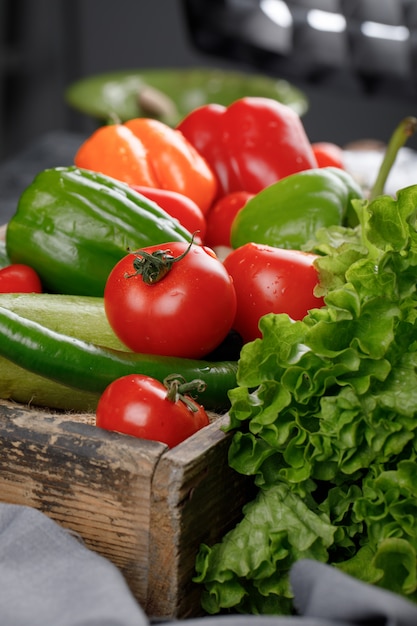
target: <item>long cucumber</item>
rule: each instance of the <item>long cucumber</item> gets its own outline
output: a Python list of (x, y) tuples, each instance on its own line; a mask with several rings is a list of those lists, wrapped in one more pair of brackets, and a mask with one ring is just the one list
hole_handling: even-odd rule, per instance
[(102, 345), (107, 347), (129, 351), (127, 347), (120, 341), (111, 328), (106, 316), (104, 308), (104, 301), (102, 297), (36, 293), (26, 294), (0, 294), (0, 306), (12, 311), (23, 317), (39, 323), (52, 330), (74, 337)]
[(10, 264), (10, 260), (7, 253), (5, 241), (0, 239), (0, 269), (5, 267), (9, 265)]
[(70, 388), (28, 371), (18, 366), (4, 358), (0, 357), (0, 399), (11, 400), (26, 405), (74, 413), (95, 413), (100, 394), (79, 391), (75, 392)]
[[(87, 341), (92, 341), (107, 347), (127, 350), (113, 332), (107, 320), (104, 310), (103, 298), (97, 297), (30, 293), (32, 294), (0, 294), (0, 306), (13, 311), (23, 317), (40, 323), (44, 326), (58, 332)], [(21, 403), (67, 411), (84, 412), (94, 412), (100, 394), (82, 391), (78, 391), (33, 373), (13, 363), (7, 359), (0, 357), (0, 398), (11, 400)]]
[(224, 409), (229, 406), (228, 391), (236, 385), (236, 377), (237, 365), (236, 361), (215, 362), (140, 354), (107, 348), (53, 331), (37, 323), (22, 317), (4, 307), (0, 307), (0, 355), (29, 371), (69, 387), (92, 393), (102, 393), (108, 384), (117, 378), (132, 373), (142, 373), (163, 381), (168, 375), (175, 374), (181, 375), (188, 381), (198, 378), (206, 382), (206, 389), (196, 397), (207, 409), (214, 410)]

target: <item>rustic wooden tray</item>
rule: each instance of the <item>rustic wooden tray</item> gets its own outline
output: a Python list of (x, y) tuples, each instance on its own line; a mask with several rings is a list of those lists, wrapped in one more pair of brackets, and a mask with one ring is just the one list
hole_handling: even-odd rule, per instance
[(150, 616), (183, 618), (200, 614), (200, 589), (193, 581), (195, 557), (202, 542), (214, 543), (240, 518), (242, 504), (249, 499), (250, 486), (247, 480), (228, 468), (227, 457), (230, 436), (222, 431), (221, 426), (227, 422), (227, 416), (221, 417), (177, 447), (169, 449), (162, 443), (141, 440), (96, 428), (93, 415), (58, 414), (7, 401), (0, 401), (0, 501), (32, 506), (42, 511), (63, 526), (78, 534), (89, 548), (109, 559), (121, 570), (134, 595)]
[[(149, 616), (183, 618), (200, 614), (200, 588), (193, 582), (195, 558), (201, 543), (215, 543), (240, 518), (242, 505), (249, 499), (250, 484), (248, 479), (237, 474), (228, 467), (227, 458), (230, 435), (224, 433), (221, 427), (229, 421), (227, 416), (220, 417), (180, 445), (170, 449), (162, 443), (142, 440), (96, 428), (94, 414), (82, 414), (54, 412), (0, 399), (0, 501), (31, 506), (42, 511), (63, 526), (78, 534), (88, 547), (112, 561), (121, 571), (133, 593)], [(0, 226), (0, 239), (5, 237), (6, 226)]]

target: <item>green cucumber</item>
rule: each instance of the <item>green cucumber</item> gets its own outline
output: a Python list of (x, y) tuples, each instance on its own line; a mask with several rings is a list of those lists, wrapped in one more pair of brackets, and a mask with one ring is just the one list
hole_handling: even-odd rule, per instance
[(181, 376), (188, 382), (194, 379), (202, 379), (205, 384), (205, 389), (196, 395), (196, 399), (208, 409), (215, 410), (229, 408), (228, 391), (236, 385), (237, 361), (214, 362), (136, 353), (107, 348), (53, 331), (35, 322), (20, 316), (4, 307), (0, 307), (0, 355), (27, 370), (78, 390), (101, 394), (112, 381), (125, 375), (136, 373), (144, 374), (162, 381), (168, 376), (174, 374)]
[[(54, 294), (0, 294), (0, 306), (16, 313), (24, 318), (37, 322), (52, 330), (87, 341), (93, 341), (106, 347), (123, 350), (128, 350), (115, 335), (108, 323), (104, 310), (103, 299), (99, 297), (77, 296)], [(87, 412), (94, 412), (100, 394), (83, 391), (77, 391), (38, 375), (16, 365), (7, 359), (0, 357), (0, 398), (28, 404), (66, 411)]]
[(90, 296), (82, 296), (58, 294), (42, 294), (34, 293), (16, 294), (0, 294), (0, 306), (10, 310), (25, 318), (29, 319), (57, 332), (111, 348), (129, 351), (127, 347), (120, 341), (113, 331), (107, 319), (104, 308), (104, 301), (102, 297)]
[(7, 253), (5, 241), (0, 239), (0, 269), (1, 269), (10, 265), (10, 260)]

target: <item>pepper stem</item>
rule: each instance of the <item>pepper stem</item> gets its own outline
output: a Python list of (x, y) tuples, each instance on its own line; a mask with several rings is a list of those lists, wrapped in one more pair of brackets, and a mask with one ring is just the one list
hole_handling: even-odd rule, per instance
[(383, 194), (385, 185), (390, 172), (400, 149), (406, 143), (407, 139), (413, 135), (417, 129), (417, 118), (409, 116), (402, 120), (393, 133), (386, 148), (385, 154), (376, 179), (370, 193), (369, 200), (373, 200), (378, 196)]
[(179, 400), (185, 403), (192, 412), (197, 412), (198, 408), (189, 395), (193, 392), (203, 392), (206, 388), (206, 384), (203, 380), (197, 379), (187, 382), (181, 375), (175, 374), (171, 374), (164, 379), (163, 383), (167, 390), (167, 400), (175, 403)]

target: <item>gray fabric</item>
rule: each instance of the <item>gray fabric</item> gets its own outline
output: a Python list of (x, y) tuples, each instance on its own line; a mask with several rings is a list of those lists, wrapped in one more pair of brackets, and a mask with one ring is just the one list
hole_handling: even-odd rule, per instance
[(141, 626), (148, 623), (144, 614), (131, 595), (121, 574), (110, 562), (84, 547), (80, 541), (39, 511), (26, 507), (2, 504), (0, 510), (0, 626)]
[[(117, 568), (107, 560), (87, 549), (81, 541), (40, 512), (32, 508), (2, 503), (0, 507), (0, 626), (149, 626), (150, 622), (134, 598)], [(291, 572), (291, 580), (298, 616), (279, 617), (234, 615), (206, 617), (165, 623), (187, 626), (285, 626), (417, 626), (417, 606), (396, 595), (359, 582), (331, 567), (314, 561), (302, 560), (295, 564)]]
[[(279, 616), (269, 616), (229, 615), (225, 616), (209, 617), (197, 619), (192, 619), (181, 622), (171, 622), (164, 626), (170, 626), (176, 624), (179, 626), (354, 626), (353, 624), (339, 620), (325, 620), (321, 618), (317, 618), (305, 616)], [(368, 626), (366, 623), (360, 626)]]
[(365, 584), (347, 575), (336, 569), (315, 561), (303, 560), (294, 565), (291, 572), (291, 582), (295, 597), (295, 606), (299, 613), (310, 616), (334, 621), (335, 625), (342, 616), (350, 624), (380, 626), (417, 626), (417, 605), (414, 604), (395, 594), (370, 585)]

